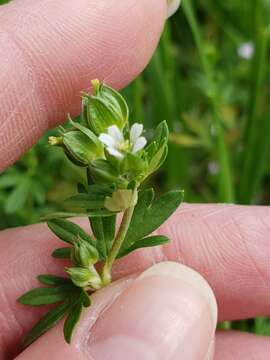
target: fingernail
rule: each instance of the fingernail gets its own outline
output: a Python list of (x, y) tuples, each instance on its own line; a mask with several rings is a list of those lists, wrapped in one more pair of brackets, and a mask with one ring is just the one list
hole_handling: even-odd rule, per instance
[(176, 12), (180, 5), (181, 1), (182, 0), (167, 0), (168, 10), (167, 16), (168, 18), (174, 14)]
[(196, 272), (184, 266), (171, 262), (165, 262), (154, 266), (143, 273), (127, 288), (120, 294), (110, 307), (103, 312), (92, 327), (88, 336), (87, 351), (90, 356), (96, 360), (116, 359), (121, 360), (125, 359), (134, 360), (140, 359), (149, 360), (175, 360), (181, 358), (182, 360), (205, 359), (207, 353), (214, 335), (217, 318), (217, 306), (212, 290), (204, 279)]

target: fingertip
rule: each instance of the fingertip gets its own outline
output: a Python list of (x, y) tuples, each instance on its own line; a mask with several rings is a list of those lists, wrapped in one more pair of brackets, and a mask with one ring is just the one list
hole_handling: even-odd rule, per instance
[[(113, 354), (118, 360), (129, 358), (130, 360), (142, 358), (146, 360), (157, 360), (167, 358), (171, 360), (178, 359), (180, 355), (182, 359), (210, 359), (213, 353), (214, 336), (217, 319), (217, 307), (214, 295), (208, 284), (198, 273), (187, 267), (171, 262), (164, 262), (154, 266), (144, 272), (117, 298), (115, 302), (102, 313), (91, 329), (86, 350), (90, 356), (98, 360), (108, 358), (109, 354)], [(192, 346), (189, 345), (192, 340)]]
[(5, 16), (1, 16), (0, 49), (0, 58), (4, 71), (0, 72), (1, 98), (3, 105), (0, 109), (0, 114), (2, 119), (0, 141), (0, 169), (3, 169), (19, 157), (21, 153), (31, 146), (44, 131), (59, 122), (64, 121), (67, 113), (78, 114), (80, 110), (80, 91), (89, 89), (90, 79), (99, 78), (118, 88), (125, 86), (144, 69), (156, 47), (165, 22), (167, 9), (165, 0), (139, 0), (98, 2), (94, 0), (60, 0), (56, 2), (47, 0), (46, 4), (40, 1), (15, 2), (10, 6), (4, 8)]

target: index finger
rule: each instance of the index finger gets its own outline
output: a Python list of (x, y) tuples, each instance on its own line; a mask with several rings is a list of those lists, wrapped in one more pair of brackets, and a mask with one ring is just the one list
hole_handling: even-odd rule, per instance
[(157, 44), (163, 27), (167, 12), (166, 0), (115, 0), (107, 1), (85, 0), (48, 0), (44, 1), (30, 0), (14, 0), (9, 4), (1, 7), (0, 20), (0, 61), (1, 65), (0, 80), (0, 116), (1, 120), (0, 131), (0, 171), (12, 163), (41, 136), (44, 131), (65, 119), (68, 112), (77, 115), (80, 110), (80, 91), (88, 89), (91, 79), (98, 78), (118, 88), (127, 84), (143, 69), (149, 60)]

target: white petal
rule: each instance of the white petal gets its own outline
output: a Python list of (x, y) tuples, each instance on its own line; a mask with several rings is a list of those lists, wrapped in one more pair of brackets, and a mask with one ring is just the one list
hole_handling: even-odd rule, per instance
[(135, 153), (144, 148), (147, 142), (145, 138), (143, 137), (139, 137), (136, 141), (133, 147), (132, 152)]
[(132, 144), (135, 144), (137, 140), (141, 135), (143, 131), (143, 125), (138, 123), (136, 123), (132, 125), (130, 132), (130, 140)]
[(117, 158), (122, 159), (123, 159), (124, 155), (119, 151), (114, 148), (108, 147), (107, 150), (111, 155)]
[(109, 135), (114, 139), (116, 144), (120, 144), (124, 142), (124, 138), (122, 133), (120, 129), (115, 125), (113, 125), (109, 127), (108, 130), (107, 129)]
[(167, 16), (168, 17), (172, 16), (177, 10), (180, 5), (181, 0), (167, 0), (168, 7)]
[(104, 144), (109, 147), (115, 147), (116, 145), (115, 139), (111, 136), (107, 134), (103, 133), (99, 136), (99, 140)]

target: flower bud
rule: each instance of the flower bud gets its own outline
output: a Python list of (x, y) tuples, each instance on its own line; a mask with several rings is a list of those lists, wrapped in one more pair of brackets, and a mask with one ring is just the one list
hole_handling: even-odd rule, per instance
[(102, 281), (100, 276), (96, 270), (94, 266), (92, 266), (88, 268), (76, 267), (67, 268), (66, 271), (69, 275), (72, 281), (76, 286), (84, 288), (88, 287), (94, 290), (99, 290), (102, 286)]
[(104, 154), (102, 143), (99, 140), (90, 130), (86, 128), (89, 133), (78, 130), (72, 130), (63, 134), (61, 137), (49, 137), (49, 144), (53, 146), (60, 146), (64, 149), (67, 156), (72, 162), (79, 166), (87, 166), (94, 160), (98, 158), (103, 158)]
[(85, 95), (83, 99), (83, 113), (87, 123), (92, 131), (98, 135), (105, 132), (110, 126), (115, 125), (122, 130), (128, 121), (129, 113), (128, 107), (126, 102), (119, 92), (106, 85), (101, 83), (97, 80), (93, 80), (92, 83), (94, 90), (93, 95)]
[(96, 248), (90, 244), (86, 241), (79, 238), (78, 239), (77, 241), (76, 241), (72, 250), (72, 259), (75, 264), (79, 266), (85, 267), (89, 267), (94, 264), (99, 260), (99, 254)]
[(84, 287), (88, 286), (89, 282), (91, 278), (91, 273), (89, 269), (80, 267), (70, 267), (72, 268), (67, 268), (66, 271), (69, 275), (72, 281), (76, 286), (85, 288)]

